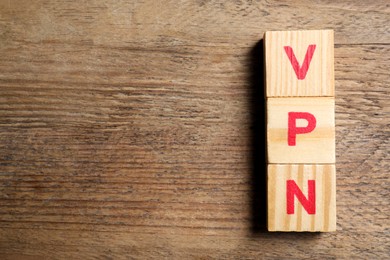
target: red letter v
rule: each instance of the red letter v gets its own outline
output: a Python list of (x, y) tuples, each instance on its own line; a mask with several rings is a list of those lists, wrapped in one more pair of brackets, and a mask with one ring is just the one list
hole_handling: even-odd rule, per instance
[(313, 45), (309, 45), (307, 50), (306, 53), (302, 66), (301, 67), (295, 56), (293, 49), (289, 46), (284, 46), (284, 49), (291, 63), (296, 75), (299, 80), (301, 80), (305, 79), (312, 57), (316, 48), (316, 44), (311, 44)]

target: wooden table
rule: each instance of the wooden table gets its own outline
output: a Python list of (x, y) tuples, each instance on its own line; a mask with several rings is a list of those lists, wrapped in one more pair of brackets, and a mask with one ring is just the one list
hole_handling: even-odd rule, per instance
[[(390, 9), (388, 1), (164, 1), (68, 1), (62, 0), (12, 1), (0, 0), (0, 259), (112, 259), (141, 258), (192, 259), (224, 258), (233, 259), (296, 259), (301, 258), (324, 259), (384, 259), (390, 257), (390, 191), (389, 187), (390, 151)], [(335, 47), (338, 229), (336, 233), (269, 233), (265, 231), (265, 159), (262, 39), (265, 30), (335, 29)]]

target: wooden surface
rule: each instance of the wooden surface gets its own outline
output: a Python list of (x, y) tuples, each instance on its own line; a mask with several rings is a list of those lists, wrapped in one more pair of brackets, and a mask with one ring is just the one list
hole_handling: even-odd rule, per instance
[[(389, 187), (390, 41), (389, 1), (130, 1), (0, 0), (0, 259), (114, 259), (137, 258), (198, 259), (202, 258), (287, 259), (309, 258), (318, 259), (383, 259), (389, 257), (390, 247), (389, 228), (390, 196)], [(262, 36), (266, 30), (334, 29), (335, 63), (337, 186), (337, 232), (323, 234), (265, 233), (265, 184), (264, 92)]]

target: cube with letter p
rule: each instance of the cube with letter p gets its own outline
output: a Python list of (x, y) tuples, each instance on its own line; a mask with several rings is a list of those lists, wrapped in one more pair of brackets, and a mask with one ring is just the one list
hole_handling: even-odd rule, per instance
[(268, 163), (335, 163), (335, 132), (334, 109), (334, 98), (321, 98), (268, 98), (267, 107), (267, 129)]

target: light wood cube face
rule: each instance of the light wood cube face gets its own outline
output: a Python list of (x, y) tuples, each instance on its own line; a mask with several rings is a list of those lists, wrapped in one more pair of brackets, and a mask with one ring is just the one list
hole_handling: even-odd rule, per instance
[(267, 103), (267, 137), (268, 163), (317, 163), (335, 163), (335, 131), (334, 108), (334, 98), (329, 98), (323, 97), (321, 98), (268, 98)]
[(335, 165), (321, 165), (317, 164), (307, 165), (278, 165), (270, 164), (268, 168), (268, 231), (336, 231), (336, 188)]
[(312, 30), (310, 31), (274, 31), (266, 32), (264, 44), (265, 44), (266, 86), (266, 97), (296, 97), (315, 96), (319, 97), (326, 96), (334, 96), (334, 43), (332, 30)]

